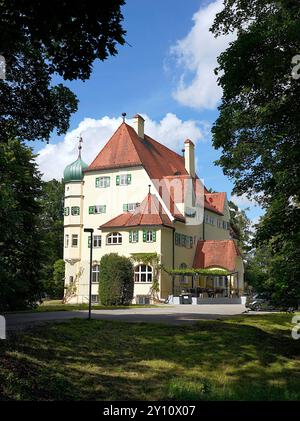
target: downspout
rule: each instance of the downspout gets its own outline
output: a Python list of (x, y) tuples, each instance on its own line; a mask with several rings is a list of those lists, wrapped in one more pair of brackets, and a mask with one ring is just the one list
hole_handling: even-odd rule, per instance
[[(175, 227), (173, 227), (173, 240), (172, 257), (172, 268), (174, 271), (175, 267)], [(172, 294), (174, 298), (175, 283), (174, 282), (174, 274), (172, 274)]]

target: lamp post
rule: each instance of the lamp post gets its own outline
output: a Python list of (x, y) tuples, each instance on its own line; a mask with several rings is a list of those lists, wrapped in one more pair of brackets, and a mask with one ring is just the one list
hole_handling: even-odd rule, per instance
[(90, 267), (89, 286), (89, 308), (88, 319), (91, 320), (91, 304), (92, 286), (92, 262), (93, 244), (93, 235), (94, 229), (92, 228), (84, 228), (84, 232), (86, 232), (90, 233)]

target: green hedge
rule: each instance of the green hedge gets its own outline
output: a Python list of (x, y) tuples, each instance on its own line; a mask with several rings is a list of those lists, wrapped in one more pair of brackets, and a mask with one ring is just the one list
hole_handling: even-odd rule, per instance
[(103, 305), (129, 305), (133, 299), (134, 279), (134, 272), (133, 265), (130, 259), (114, 253), (107, 254), (102, 257), (100, 263), (100, 271), (99, 294), (100, 303)]

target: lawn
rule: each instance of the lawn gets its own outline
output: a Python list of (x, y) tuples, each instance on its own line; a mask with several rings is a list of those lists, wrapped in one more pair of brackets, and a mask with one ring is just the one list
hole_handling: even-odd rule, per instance
[(240, 316), (218, 321), (203, 321), (191, 326), (170, 326), (161, 324), (125, 323), (121, 322), (76, 320), (52, 324), (10, 335), (9, 340), (0, 342), (0, 399), (67, 400), (213, 400), (300, 400), (300, 342), (291, 338), (291, 316), (286, 314), (267, 315)]
[[(5, 314), (14, 313), (25, 313), (44, 312), (63, 311), (86, 310), (89, 308), (88, 304), (64, 304), (59, 300), (50, 300), (44, 302), (37, 307), (33, 309), (16, 311), (8, 312)], [(125, 309), (147, 307), (158, 307), (155, 305), (145, 305), (133, 304), (125, 306), (105, 306), (101, 305), (93, 304), (91, 309), (98, 310)]]

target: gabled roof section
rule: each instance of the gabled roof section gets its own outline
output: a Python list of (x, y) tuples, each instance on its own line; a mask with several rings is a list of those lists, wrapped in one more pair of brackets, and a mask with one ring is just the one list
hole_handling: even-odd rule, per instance
[(127, 212), (121, 214), (107, 222), (100, 227), (101, 229), (110, 228), (126, 228), (140, 226), (146, 226), (161, 225), (171, 227), (173, 227), (173, 225), (167, 214), (164, 211), (158, 199), (155, 195), (149, 193), (146, 197), (141, 204), (133, 213)]
[(241, 254), (234, 240), (208, 240), (204, 241), (198, 241), (194, 259), (193, 268), (199, 268), (220, 267), (228, 270), (233, 272), (236, 268), (236, 257), (241, 257)]
[(205, 198), (208, 205), (207, 207), (208, 209), (213, 211), (214, 212), (218, 212), (222, 214), (224, 212), (224, 208), (226, 199), (226, 194), (225, 192), (213, 193), (207, 193), (209, 192), (205, 193)]
[(182, 174), (187, 174), (184, 162), (184, 158), (178, 154), (146, 135), (145, 134), (144, 139), (139, 138), (137, 134), (133, 128), (124, 122), (123, 122), (94, 160), (90, 165), (86, 171), (101, 169), (126, 167), (143, 165), (151, 179), (160, 179), (167, 175)]

